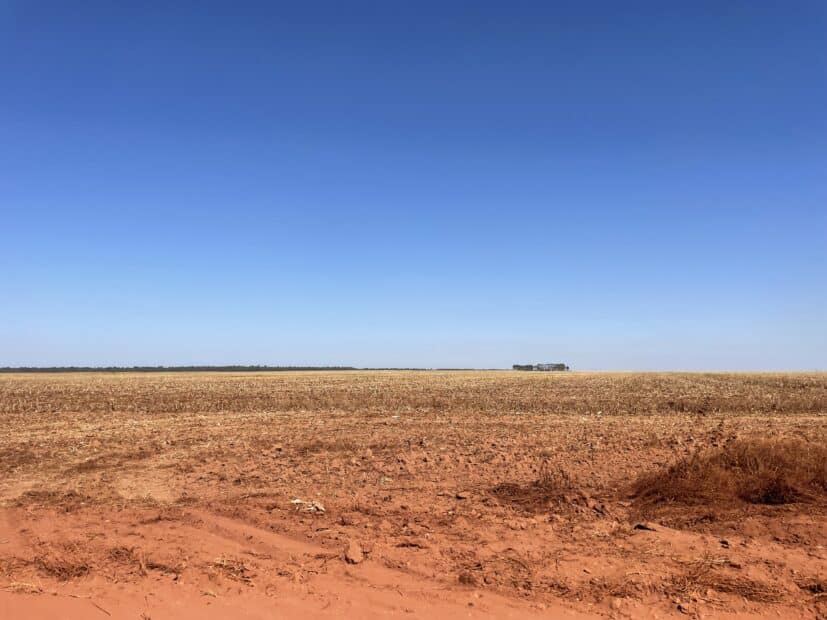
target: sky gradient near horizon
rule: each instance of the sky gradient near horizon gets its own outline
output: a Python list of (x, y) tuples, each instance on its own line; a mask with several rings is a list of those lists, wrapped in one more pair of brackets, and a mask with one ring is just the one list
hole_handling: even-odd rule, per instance
[(505, 367), (517, 362), (564, 361), (576, 369), (680, 370), (827, 369), (827, 4), (819, 1), (765, 2), (355, 2), (0, 3), (0, 366), (228, 364)]

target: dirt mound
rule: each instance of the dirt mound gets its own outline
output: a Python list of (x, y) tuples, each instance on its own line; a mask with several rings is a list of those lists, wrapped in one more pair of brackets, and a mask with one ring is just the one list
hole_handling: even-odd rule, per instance
[(753, 504), (766, 504), (773, 505), (800, 502), (814, 502), (827, 500), (827, 446), (795, 439), (761, 440), (744, 440), (734, 440), (722, 448), (696, 452), (663, 469), (640, 476), (633, 485), (635, 497), (638, 501), (657, 504), (667, 503), (694, 504), (736, 500)]

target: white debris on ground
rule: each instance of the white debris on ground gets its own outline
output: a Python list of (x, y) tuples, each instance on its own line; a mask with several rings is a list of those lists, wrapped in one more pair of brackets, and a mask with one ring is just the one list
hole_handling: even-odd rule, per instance
[(304, 511), (311, 512), (325, 513), (325, 509), (323, 505), (319, 502), (315, 501), (307, 501), (297, 498), (295, 498), (290, 501), (294, 506), (296, 510), (300, 510)]

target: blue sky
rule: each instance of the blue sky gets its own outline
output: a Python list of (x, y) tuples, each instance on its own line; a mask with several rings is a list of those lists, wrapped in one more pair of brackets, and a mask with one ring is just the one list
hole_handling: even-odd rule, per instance
[(301, 2), (83, 3), (6, 1), (0, 8), (0, 365), (249, 363), (504, 367), (519, 362), (562, 360), (579, 369), (826, 369), (827, 359), (827, 6), (822, 2)]

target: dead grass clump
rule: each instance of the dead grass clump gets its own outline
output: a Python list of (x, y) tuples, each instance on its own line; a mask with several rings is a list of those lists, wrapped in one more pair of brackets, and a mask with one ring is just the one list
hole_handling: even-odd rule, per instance
[(89, 574), (97, 567), (85, 541), (75, 540), (61, 543), (40, 541), (36, 544), (37, 553), (25, 562), (30, 566), (34, 566), (41, 575), (50, 577), (63, 581), (83, 577)]
[(753, 440), (735, 440), (722, 448), (711, 451), (695, 453), (662, 470), (642, 475), (633, 486), (634, 494), (639, 501), (657, 504), (666, 503), (699, 504), (717, 501), (739, 500), (750, 503), (772, 505), (813, 501), (827, 498), (827, 446), (793, 439), (779, 440)]
[(547, 460), (542, 463), (540, 470), (540, 474), (536, 483), (537, 487), (546, 490), (549, 494), (558, 496), (566, 493), (570, 493), (578, 487), (577, 482), (572, 474), (561, 465), (553, 463), (552, 461)]
[(132, 563), (136, 561), (135, 551), (133, 547), (120, 546), (109, 548), (107, 555), (110, 560), (116, 563), (125, 564)]
[(698, 560), (686, 563), (684, 571), (669, 578), (663, 585), (663, 591), (672, 596), (693, 596), (710, 590), (721, 593), (740, 596), (747, 600), (762, 603), (778, 602), (784, 598), (785, 592), (778, 584), (766, 581), (759, 581), (742, 575), (734, 574), (726, 568), (732, 565), (727, 557), (718, 557), (706, 556)]
[(220, 557), (211, 563), (211, 567), (217, 570), (226, 577), (249, 585), (253, 585), (252, 579), (253, 575), (249, 568), (240, 560), (232, 558)]
[(24, 582), (12, 582), (1, 589), (17, 594), (39, 594), (43, 592), (42, 587), (38, 585)]
[(158, 571), (164, 574), (180, 575), (183, 571), (185, 567), (185, 564), (181, 562), (174, 564), (156, 560), (148, 557), (146, 558), (139, 556), (140, 567), (143, 573), (153, 570)]
[(725, 575), (715, 571), (703, 571), (675, 576), (665, 584), (665, 591), (672, 596), (686, 596), (696, 594), (710, 590), (721, 593), (740, 596), (747, 600), (762, 603), (778, 602), (784, 598), (785, 593), (782, 589), (771, 583), (766, 583), (740, 576)]
[(25, 567), (28, 563), (24, 560), (16, 557), (0, 557), (0, 576), (5, 577), (10, 577), (18, 570)]
[(36, 556), (33, 561), (34, 566), (44, 575), (63, 581), (84, 576), (88, 574), (91, 570), (91, 566), (86, 561), (74, 559), (54, 552)]
[(528, 512), (541, 512), (547, 509), (551, 504), (563, 501), (569, 496), (577, 492), (579, 486), (576, 479), (565, 468), (548, 460), (544, 460), (541, 465), (538, 479), (526, 485), (510, 483), (502, 483), (492, 489), (492, 494)]
[(509, 547), (492, 555), (485, 559), (470, 558), (463, 562), (464, 568), (458, 575), (459, 584), (478, 587), (492, 587), (498, 589), (506, 589), (513, 588), (526, 592), (535, 590), (535, 571), (528, 559), (517, 550)]
[(818, 579), (814, 579), (809, 581), (798, 583), (798, 587), (814, 595), (822, 597), (827, 595), (827, 580)]

